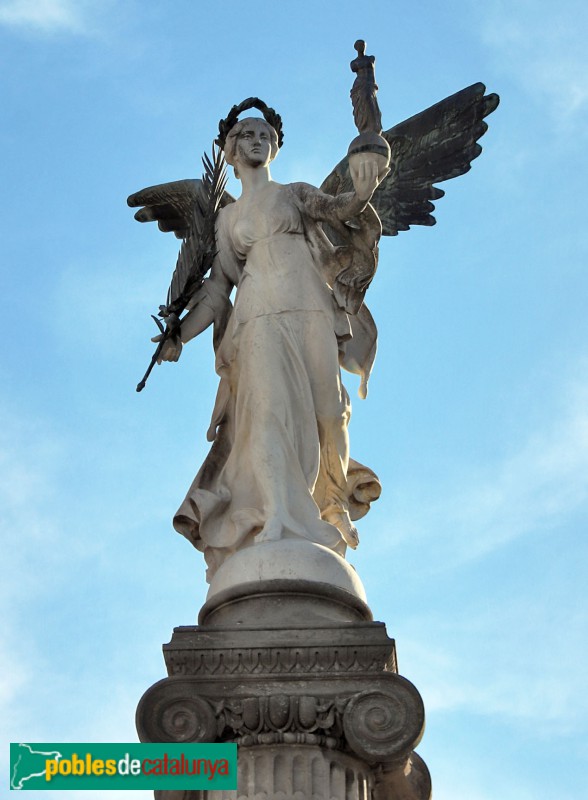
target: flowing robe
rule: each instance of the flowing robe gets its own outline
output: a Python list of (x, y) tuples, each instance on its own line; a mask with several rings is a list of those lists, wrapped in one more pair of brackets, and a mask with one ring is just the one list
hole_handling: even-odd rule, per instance
[[(350, 460), (347, 430), (351, 406), (340, 376), (340, 361), (366, 377), (375, 354), (375, 329), (367, 311), (354, 323), (355, 337), (347, 315), (335, 302), (328, 281), (328, 263), (334, 252), (317, 223), (329, 219), (329, 205), (334, 200), (305, 184), (280, 185), (272, 182), (257, 195), (254, 209), (239, 201), (220, 210), (217, 228), (218, 254), (210, 276), (191, 304), (205, 304), (214, 312), (217, 335), (216, 369), (221, 379), (208, 437), (214, 444), (174, 519), (174, 526), (205, 554), (209, 580), (224, 559), (240, 548), (260, 542), (294, 536), (306, 538), (344, 555), (345, 543), (339, 530), (327, 520), (340, 511), (359, 518), (381, 491), (374, 473)], [(233, 309), (228, 298), (234, 285), (237, 289)]]

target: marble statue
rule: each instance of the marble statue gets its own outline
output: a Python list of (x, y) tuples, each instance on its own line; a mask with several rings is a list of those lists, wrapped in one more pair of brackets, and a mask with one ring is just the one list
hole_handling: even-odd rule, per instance
[[(360, 375), (359, 395), (364, 399), (376, 352), (377, 330), (364, 299), (376, 272), (380, 236), (435, 223), (433, 202), (444, 194), (435, 184), (465, 173), (482, 150), (477, 142), (486, 130), (485, 118), (499, 103), (479, 82), (383, 132), (372, 58), (360, 39), (351, 68), (355, 75), (351, 96), (357, 132), (345, 156), (319, 188), (303, 183), (282, 184), (271, 179), (270, 167), (283, 144), (282, 118), (259, 98), (247, 98), (222, 119), (211, 158), (205, 155), (203, 179), (168, 183), (141, 190), (128, 199), (139, 222), (156, 221), (162, 231), (173, 231), (182, 241), (166, 302), (154, 318), (160, 330), (150, 366), (136, 390), (141, 391), (154, 364), (178, 360), (185, 344), (212, 325), (219, 386), (207, 434), (211, 449), (174, 518), (174, 526), (204, 554), (210, 586), (196, 625), (179, 625), (163, 649), (168, 676), (147, 689), (137, 706), (137, 729), (142, 742), (209, 743), (235, 742), (239, 745), (237, 791), (180, 787), (155, 791), (156, 800), (304, 800), (323, 797), (343, 800), (431, 800), (431, 781), (427, 766), (415, 751), (424, 731), (424, 705), (416, 688), (398, 672), (395, 643), (372, 615), (361, 580), (344, 556), (359, 543), (355, 525), (381, 493), (380, 483), (371, 469), (351, 459), (348, 434), (350, 401), (341, 379), (341, 368)], [(225, 164), (232, 166), (242, 186), (238, 200), (227, 194)]]
[[(347, 154), (319, 189), (305, 183), (282, 184), (271, 179), (270, 167), (283, 141), (282, 123), (277, 113), (255, 97), (242, 102), (220, 124), (216, 148), (203, 181), (179, 181), (142, 190), (129, 198), (129, 206), (142, 206), (135, 216), (140, 221), (153, 221), (184, 239), (166, 306), (160, 307), (158, 346), (153, 362), (178, 361), (183, 345), (212, 325), (219, 386), (208, 434), (211, 450), (175, 516), (173, 526), (205, 554), (209, 582), (224, 562), (237, 552), (264, 544), (304, 540), (341, 556), (359, 543), (355, 523), (380, 494), (380, 484), (374, 472), (350, 458), (348, 432), (351, 402), (341, 380), (341, 367), (361, 375), (360, 396), (365, 397), (376, 348), (376, 327), (363, 299), (376, 270), (380, 234), (393, 235), (413, 224), (434, 225), (432, 201), (444, 195), (433, 184), (464, 173), (481, 150), (476, 140), (487, 130), (483, 118), (497, 107), (497, 95), (484, 95), (485, 87), (478, 83), (383, 133), (374, 77), (374, 59), (364, 54), (364, 42), (358, 42), (352, 98), (359, 133)], [(235, 200), (224, 189), (222, 154), (241, 182), (241, 196)], [(242, 116), (253, 107), (262, 112), (263, 117)]]

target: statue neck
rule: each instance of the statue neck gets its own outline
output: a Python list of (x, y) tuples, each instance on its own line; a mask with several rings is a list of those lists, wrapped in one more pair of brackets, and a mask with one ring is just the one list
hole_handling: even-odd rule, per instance
[(263, 167), (252, 167), (239, 165), (239, 176), (242, 186), (242, 196), (253, 194), (272, 182), (269, 166)]

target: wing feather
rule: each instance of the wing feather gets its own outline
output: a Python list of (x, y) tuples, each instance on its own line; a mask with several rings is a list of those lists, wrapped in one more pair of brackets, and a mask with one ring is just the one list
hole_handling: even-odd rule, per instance
[(197, 192), (188, 228), (188, 234), (182, 244), (169, 288), (166, 302), (167, 312), (179, 313), (184, 310), (191, 297), (201, 286), (205, 275), (211, 267), (216, 253), (216, 219), (219, 208), (226, 204), (228, 195), (225, 190), (227, 180), (225, 162), (222, 149), (213, 146), (213, 162), (205, 153), (203, 157), (204, 172), (202, 181), (198, 181)]
[[(472, 162), (483, 151), (478, 141), (488, 129), (484, 118), (498, 107), (499, 99), (496, 94), (485, 95), (485, 86), (480, 82), (464, 89), (382, 133), (390, 145), (393, 169), (388, 177), (380, 184), (371, 201), (382, 221), (383, 235), (394, 235), (415, 225), (433, 226), (436, 222), (432, 213), (435, 209), (433, 202), (443, 197), (444, 191), (433, 185), (469, 172)], [(322, 191), (332, 194), (353, 190), (346, 157), (335, 168), (322, 185)]]
[[(129, 196), (126, 203), (131, 207), (143, 206), (135, 213), (135, 219), (140, 222), (157, 222), (160, 230), (164, 232), (173, 232), (177, 238), (186, 239), (190, 234), (194, 225), (202, 225), (204, 216), (206, 212), (207, 194), (203, 188), (201, 179), (185, 179), (148, 187)], [(218, 205), (222, 207), (234, 201), (234, 197), (224, 190)], [(201, 233), (201, 226), (197, 231)]]
[(156, 221), (160, 230), (174, 232), (178, 238), (184, 238), (188, 235), (190, 226), (192, 221), (193, 209), (199, 195), (201, 181), (194, 179), (187, 179), (148, 187), (129, 196), (127, 202), (130, 207), (144, 206), (135, 213), (135, 219), (140, 222)]

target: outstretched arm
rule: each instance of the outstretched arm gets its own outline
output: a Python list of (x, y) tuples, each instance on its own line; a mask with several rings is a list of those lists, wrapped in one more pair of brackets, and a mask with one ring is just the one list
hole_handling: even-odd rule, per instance
[[(443, 197), (444, 191), (434, 184), (450, 180), (469, 171), (472, 163), (480, 154), (482, 149), (478, 141), (488, 129), (484, 119), (496, 109), (500, 100), (496, 94), (485, 94), (486, 88), (482, 83), (477, 83), (460, 91), (418, 114), (382, 133), (391, 147), (391, 160), (394, 166), (394, 173), (383, 179), (371, 202), (381, 221), (383, 235), (396, 235), (414, 225), (435, 225), (434, 202)], [(333, 196), (349, 192), (353, 185), (348, 156), (345, 157), (322, 183), (321, 190)]]
[(303, 199), (307, 210), (314, 219), (322, 221), (330, 221), (334, 217), (343, 222), (347, 221), (358, 215), (365, 209), (373, 194), (380, 182), (388, 173), (378, 176), (378, 162), (367, 152), (364, 158), (355, 163), (351, 169), (354, 190), (334, 196), (322, 192), (306, 184), (300, 184), (303, 188)]

